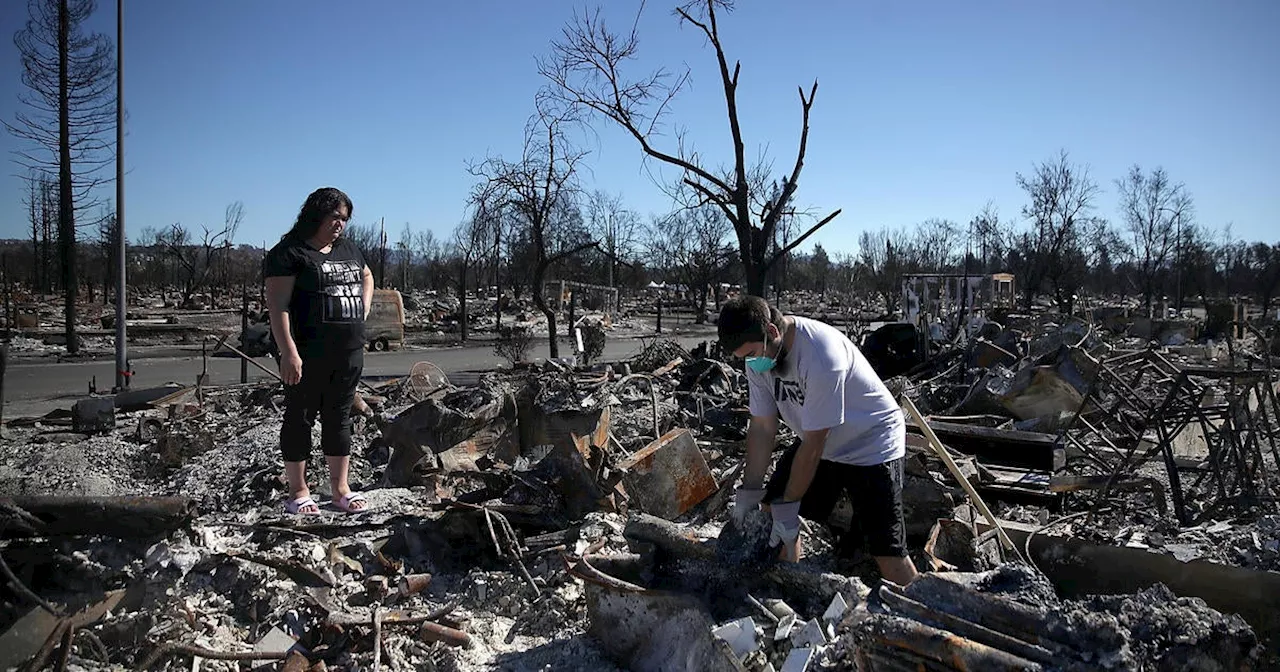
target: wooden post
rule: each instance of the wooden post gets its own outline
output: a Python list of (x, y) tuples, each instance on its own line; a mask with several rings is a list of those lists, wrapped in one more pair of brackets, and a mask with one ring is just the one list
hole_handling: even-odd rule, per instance
[(568, 310), (567, 333), (572, 339), (575, 321), (576, 305), (576, 298), (577, 292), (573, 291), (570, 295)]
[(0, 345), (0, 438), (3, 438), (4, 433), (3, 420), (4, 386), (4, 379), (7, 367), (7, 358), (9, 343), (7, 338)]
[(3, 273), (4, 295), (4, 315), (6, 323), (5, 328), (5, 341), (7, 342), (12, 336), (14, 317), (12, 307), (11, 287), (7, 270), (7, 253), (0, 262), (0, 273)]
[[(247, 289), (242, 283), (242, 333), (241, 335), (242, 343), (240, 344), (245, 345), (242, 340), (246, 337), (249, 324), (248, 301)], [(247, 360), (242, 359), (240, 366), (240, 381), (243, 385), (248, 382), (248, 364)]]
[(657, 321), (656, 326), (657, 333), (662, 334), (662, 321), (663, 303), (660, 291), (657, 296)]
[(204, 402), (203, 391), (203, 385), (207, 379), (208, 363), (208, 339), (207, 335), (202, 338), (202, 372), (197, 378), (196, 384), (197, 398), (202, 407)]

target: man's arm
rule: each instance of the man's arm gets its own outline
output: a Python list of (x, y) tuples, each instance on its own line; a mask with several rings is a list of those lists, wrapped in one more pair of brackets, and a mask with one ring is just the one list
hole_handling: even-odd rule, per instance
[(367, 320), (371, 307), (373, 295), (374, 285), (373, 275), (371, 270), (366, 264), (363, 269), (362, 282), (362, 294), (364, 309), (364, 314), (363, 319)]
[(750, 418), (746, 441), (746, 456), (743, 481), (743, 487), (747, 489), (763, 489), (763, 480), (770, 463), (770, 457), (776, 442), (778, 427), (777, 416), (754, 416)]
[(796, 452), (791, 465), (791, 469), (784, 493), (783, 500), (789, 502), (794, 502), (802, 499), (810, 485), (822, 456), (829, 429), (822, 429), (803, 432), (801, 445)]

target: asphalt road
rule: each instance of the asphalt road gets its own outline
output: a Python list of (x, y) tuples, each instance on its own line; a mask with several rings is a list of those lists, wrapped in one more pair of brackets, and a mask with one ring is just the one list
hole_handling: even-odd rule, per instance
[[(88, 394), (91, 380), (95, 378), (100, 391), (109, 391), (114, 383), (114, 361), (59, 363), (17, 360), (9, 363), (4, 379), (4, 419), (42, 415), (55, 408), (68, 407), (75, 400)], [(491, 343), (481, 346), (406, 350), (365, 354), (365, 376), (394, 376), (407, 375), (411, 367), (419, 361), (431, 361), (458, 382), (465, 384), (471, 376), (466, 373), (498, 368), (506, 362), (493, 354)], [(134, 389), (171, 383), (193, 384), (203, 367), (202, 358), (197, 355), (134, 360), (135, 374), (130, 385)], [(240, 360), (233, 355), (209, 357), (208, 370), (211, 385), (240, 383)], [(625, 359), (640, 352), (643, 343), (637, 338), (614, 338), (607, 342), (603, 357), (605, 361)], [(679, 342), (687, 348), (714, 337), (709, 334), (677, 336)], [(531, 357), (548, 358), (549, 347), (545, 340), (534, 346)], [(249, 381), (268, 378), (267, 374), (249, 365)], [(572, 347), (565, 340), (560, 346), (561, 357), (572, 353)], [(274, 360), (265, 357), (255, 360), (275, 371)]]

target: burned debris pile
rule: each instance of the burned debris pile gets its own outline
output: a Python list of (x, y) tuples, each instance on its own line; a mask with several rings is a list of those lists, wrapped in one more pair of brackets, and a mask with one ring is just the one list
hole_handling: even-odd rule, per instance
[(1257, 640), (1248, 625), (1238, 616), (1224, 616), (1195, 598), (1178, 598), (1161, 584), (1132, 595), (1097, 596), (1083, 600), (1060, 600), (1043, 576), (1022, 565), (1008, 565), (980, 574), (931, 573), (903, 588), (884, 584), (867, 610), (851, 619), (841, 646), (853, 656), (860, 670), (902, 669), (904, 663), (931, 669), (1084, 670), (1155, 669), (1170, 670), (1241, 669), (1248, 665)]
[[(1275, 657), (1280, 626), (1280, 528), (1276, 382), (1263, 336), (1247, 330), (1216, 344), (1197, 343), (1185, 324), (1141, 341), (1077, 319), (1009, 316), (911, 354), (899, 333), (866, 350), (910, 409), (904, 498), (908, 538), (918, 566), (931, 570), (907, 587), (883, 583), (823, 525), (803, 526), (803, 562), (779, 563), (767, 544), (769, 516), (754, 512), (743, 527), (721, 533), (744, 454), (748, 413), (744, 375), (708, 343), (690, 352), (672, 341), (652, 340), (633, 358), (572, 368), (559, 361), (482, 374), (475, 385), (458, 386), (425, 361), (400, 378), (364, 381), (355, 407), (352, 476), (372, 505), (362, 514), (286, 515), (278, 441), (282, 392), (277, 384), (166, 388), (136, 398), (101, 397), (74, 410), (8, 423), (8, 451), (0, 465), (1, 668), (246, 669), (271, 664), (287, 669), (699, 669), (703, 670), (1244, 669)], [(828, 521), (837, 532), (855, 523), (844, 506)], [(327, 473), (318, 454), (310, 470), (313, 485)]]

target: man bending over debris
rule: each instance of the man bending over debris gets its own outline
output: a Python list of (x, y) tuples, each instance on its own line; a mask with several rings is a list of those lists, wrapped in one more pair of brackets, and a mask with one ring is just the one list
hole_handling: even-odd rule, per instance
[[(905, 419), (896, 401), (856, 346), (842, 332), (820, 321), (782, 314), (758, 296), (742, 296), (725, 303), (718, 319), (718, 334), (723, 350), (745, 360), (749, 390), (750, 419), (743, 483), (736, 492), (732, 515), (740, 526), (747, 511), (766, 503), (773, 519), (771, 546), (781, 543), (783, 560), (796, 561), (800, 558), (799, 516), (818, 522), (827, 521), (843, 489), (849, 494), (854, 509), (853, 531), (860, 528), (883, 577), (903, 586), (918, 575), (906, 549), (902, 501), (903, 464), (905, 452)], [(779, 415), (803, 440), (784, 454), (766, 487), (762, 484), (776, 440)], [(844, 540), (846, 549), (859, 537)]]
[(336, 188), (321, 188), (308, 196), (292, 228), (268, 254), (264, 262), (265, 287), (273, 336), (280, 350), (280, 371), (285, 387), (286, 406), (280, 439), (290, 494), (285, 509), (291, 513), (318, 514), (320, 509), (310, 495), (304, 472), (312, 447), (312, 427), (318, 413), (322, 427), (321, 445), (329, 469), (333, 505), (346, 512), (363, 511), (367, 505), (362, 494), (351, 491), (348, 480), (351, 427), (350, 411), (363, 367), (364, 325), (371, 303), (373, 290), (372, 274), (357, 246), (341, 235), (352, 213), (352, 203), (348, 196)]

